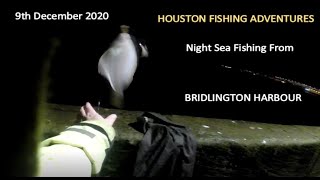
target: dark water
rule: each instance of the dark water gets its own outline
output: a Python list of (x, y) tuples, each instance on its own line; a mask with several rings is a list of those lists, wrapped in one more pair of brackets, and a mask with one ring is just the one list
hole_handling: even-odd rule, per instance
[[(159, 4), (145, 8), (140, 7), (123, 10), (123, 6), (117, 5), (105, 7), (89, 8), (93, 11), (108, 11), (112, 16), (110, 20), (106, 22), (99, 21), (83, 22), (70, 21), (58, 22), (10, 22), (13, 30), (12, 36), (20, 43), (15, 52), (29, 52), (26, 66), (33, 67), (33, 58), (41, 59), (45, 57), (50, 48), (49, 39), (55, 37), (61, 42), (51, 64), (48, 102), (55, 103), (81, 105), (88, 101), (96, 105), (101, 101), (101, 106), (109, 108), (109, 84), (97, 72), (97, 66), (99, 58), (119, 32), (119, 26), (126, 23), (132, 27), (132, 34), (145, 40), (150, 52), (150, 58), (141, 59), (133, 82), (125, 93), (126, 110), (153, 111), (168, 114), (176, 114), (211, 117), (239, 119), (274, 123), (319, 125), (320, 114), (318, 109), (320, 100), (319, 96), (308, 95), (301, 89), (288, 84), (284, 84), (267, 79), (242, 73), (237, 70), (229, 70), (221, 68), (221, 64), (231, 66), (235, 69), (247, 69), (298, 81), (320, 88), (318, 61), (319, 57), (319, 34), (318, 30), (319, 22), (311, 24), (159, 24), (156, 19), (158, 14), (173, 14), (178, 13), (209, 14), (217, 13), (226, 14), (246, 13), (250, 14), (268, 12), (281, 14), (283, 8), (275, 9), (271, 2), (263, 5), (253, 4), (250, 10), (231, 3), (228, 7), (219, 3), (211, 4), (207, 2), (195, 5), (186, 3), (182, 9), (177, 3), (169, 8), (164, 4)], [(302, 93), (303, 102), (295, 103), (189, 103), (184, 102), (184, 93)], [(291, 53), (206, 53), (198, 54), (185, 52), (185, 43), (208, 43), (231, 44), (235, 43), (266, 44), (272, 43), (293, 45), (296, 49)], [(309, 6), (301, 9), (301, 4), (292, 2), (285, 12), (315, 14), (319, 13), (315, 7)], [(89, 10), (84, 6), (80, 8), (47, 8), (48, 11), (57, 12), (67, 10), (75, 12), (83, 12)]]
[[(184, 52), (183, 46), (184, 38), (195, 38), (191, 34), (181, 37), (174, 33), (175, 37), (169, 33), (173, 28), (162, 33), (162, 37), (152, 37), (149, 41), (150, 58), (141, 59), (132, 84), (125, 92), (125, 110), (154, 111), (167, 114), (176, 114), (222, 118), (227, 118), (287, 124), (299, 124), (316, 125), (320, 116), (317, 108), (320, 101), (320, 97), (305, 93), (303, 89), (289, 84), (285, 84), (265, 78), (241, 72), (237, 69), (248, 69), (295, 80), (314, 86), (319, 87), (319, 82), (317, 78), (317, 67), (313, 61), (303, 61), (302, 59), (313, 58), (316, 54), (310, 53), (313, 46), (302, 47), (306, 42), (300, 39), (289, 40), (297, 44), (297, 52), (290, 54), (271, 54), (263, 55), (255, 53), (251, 54), (221, 54), (188, 54)], [(85, 34), (80, 38), (80, 34), (67, 34), (61, 41), (61, 47), (52, 63), (51, 74), (50, 95), (49, 102), (66, 104), (81, 105), (88, 101), (96, 105), (100, 102), (102, 107), (112, 107), (109, 103), (109, 83), (97, 73), (97, 64), (100, 57), (117, 33), (106, 34), (108, 41), (92, 33)], [(184, 93), (302, 93), (303, 102), (291, 103), (272, 102), (258, 103), (249, 102), (245, 103), (227, 103), (219, 102), (185, 103), (184, 98)], [(208, 37), (196, 37), (204, 41), (215, 41), (215, 38), (208, 35)], [(229, 69), (221, 68), (222, 63), (235, 68)], [(154, 35), (160, 34), (157, 30)], [(308, 48), (309, 55), (305, 53)], [(235, 40), (229, 40), (230, 44)]]

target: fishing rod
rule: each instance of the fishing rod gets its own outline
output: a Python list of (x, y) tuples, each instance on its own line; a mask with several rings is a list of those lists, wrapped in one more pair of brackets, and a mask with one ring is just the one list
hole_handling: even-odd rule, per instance
[[(245, 69), (241, 69), (237, 68), (240, 72), (242, 72), (250, 74), (254, 76), (258, 76), (269, 79), (283, 83), (287, 83), (301, 88), (307, 93), (320, 96), (320, 89), (303, 83), (296, 81), (292, 80), (277, 76), (273, 76), (262, 73), (260, 73), (253, 71)], [(221, 65), (222, 68), (229, 69), (236, 69), (232, 67), (230, 67), (232, 66)]]

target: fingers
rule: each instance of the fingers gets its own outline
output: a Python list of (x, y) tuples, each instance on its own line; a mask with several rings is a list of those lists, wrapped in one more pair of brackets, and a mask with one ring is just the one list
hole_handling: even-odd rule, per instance
[(106, 121), (107, 125), (113, 126), (113, 125), (117, 118), (117, 115), (116, 114), (113, 114), (109, 115), (109, 116), (105, 118), (105, 123)]
[(80, 109), (80, 112), (83, 117), (86, 117), (86, 113), (84, 109), (84, 107), (83, 105)]
[(85, 105), (86, 111), (86, 112), (95, 113), (96, 113), (96, 112), (92, 106), (88, 101)]
[(88, 101), (85, 105), (80, 108), (80, 112), (83, 117), (84, 117), (88, 120), (102, 120), (108, 125), (113, 126), (113, 125), (117, 118), (117, 116), (116, 114), (112, 114), (105, 118), (104, 118), (99, 114), (97, 113), (89, 102)]
[(88, 101), (85, 105), (80, 108), (80, 112), (82, 116), (86, 118), (88, 120), (95, 119), (93, 118), (99, 119), (103, 119), (94, 109), (90, 103)]

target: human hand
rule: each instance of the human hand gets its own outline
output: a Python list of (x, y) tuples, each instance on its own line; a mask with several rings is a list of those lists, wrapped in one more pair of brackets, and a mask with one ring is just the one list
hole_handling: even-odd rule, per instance
[(113, 125), (117, 118), (117, 116), (116, 114), (112, 114), (105, 118), (104, 118), (98, 113), (97, 113), (89, 102), (88, 101), (85, 105), (80, 108), (81, 115), (87, 119), (85, 120), (100, 120), (107, 124), (105, 125), (113, 126)]

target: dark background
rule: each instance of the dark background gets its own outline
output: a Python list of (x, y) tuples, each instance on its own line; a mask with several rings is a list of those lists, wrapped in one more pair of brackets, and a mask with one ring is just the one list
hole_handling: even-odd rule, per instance
[[(126, 24), (132, 27), (132, 34), (145, 40), (149, 50), (149, 58), (141, 59), (133, 82), (125, 93), (126, 110), (153, 111), (168, 114), (177, 114), (221, 118), (226, 118), (287, 124), (319, 125), (319, 108), (320, 97), (304, 93), (302, 89), (263, 78), (242, 73), (235, 69), (249, 69), (255, 71), (299, 81), (312, 86), (320, 87), (318, 64), (319, 58), (319, 3), (315, 1), (244, 1), (240, 2), (231, 0), (219, 2), (202, 1), (148, 2), (127, 3), (123, 1), (116, 3), (78, 3), (62, 4), (55, 2), (44, 4), (10, 4), (7, 10), (8, 33), (4, 35), (9, 41), (10, 57), (5, 61), (10, 61), (14, 67), (13, 71), (6, 75), (9, 80), (7, 85), (15, 89), (14, 93), (21, 95), (33, 92), (27, 88), (28, 79), (23, 77), (27, 73), (31, 73), (40, 68), (37, 64), (42, 59), (46, 58), (51, 45), (49, 40), (53, 37), (59, 39), (60, 44), (51, 62), (48, 102), (53, 103), (76, 105), (83, 105), (87, 100), (96, 106), (99, 100), (102, 107), (111, 108), (109, 101), (109, 84), (97, 72), (97, 66), (99, 58), (118, 34), (120, 25)], [(157, 14), (295, 14), (315, 14), (315, 23), (309, 24), (241, 24), (235, 23), (177, 24), (157, 23)], [(188, 103), (184, 102), (184, 93), (302, 93), (304, 102), (290, 103), (254, 103), (208, 102)], [(295, 46), (295, 51), (291, 53), (206, 53), (198, 54), (185, 52), (185, 43), (235, 44), (233, 43), (276, 44), (290, 44)], [(15, 11), (26, 11), (30, 13), (37, 11), (44, 13), (84, 13), (88, 11), (106, 11), (111, 15), (108, 21), (14, 21), (14, 15)], [(232, 71), (221, 68), (221, 64), (235, 67)]]

